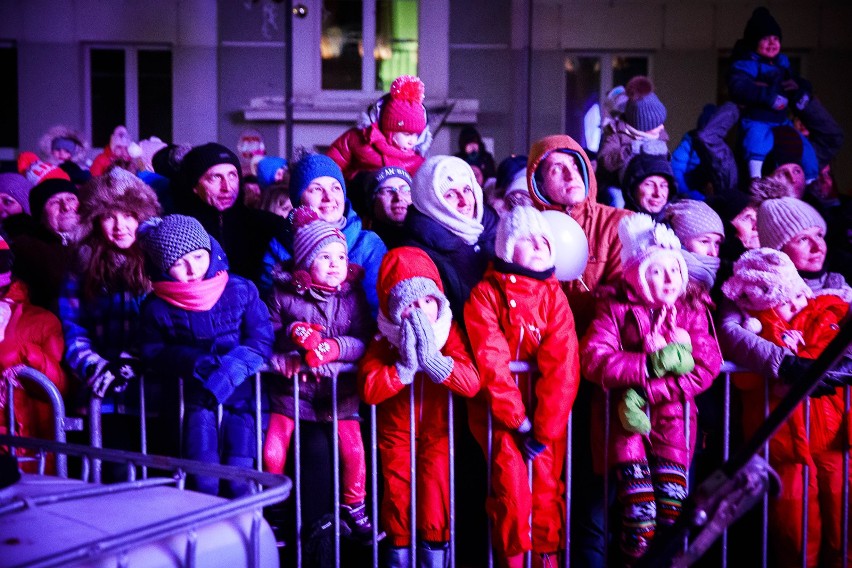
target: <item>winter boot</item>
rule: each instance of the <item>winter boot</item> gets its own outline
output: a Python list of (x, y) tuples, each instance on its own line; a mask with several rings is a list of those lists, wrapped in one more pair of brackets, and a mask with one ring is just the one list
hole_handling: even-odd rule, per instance
[(417, 552), (418, 568), (447, 568), (449, 564), (449, 544), (445, 542), (436, 542), (422, 541), (419, 546)]
[[(364, 544), (370, 544), (372, 541), (373, 527), (369, 518), (366, 513), (366, 507), (364, 502), (350, 505), (344, 504), (340, 504), (340, 518), (342, 523), (348, 526), (351, 538)], [(383, 539), (386, 534), (384, 531), (378, 531), (377, 542)]]

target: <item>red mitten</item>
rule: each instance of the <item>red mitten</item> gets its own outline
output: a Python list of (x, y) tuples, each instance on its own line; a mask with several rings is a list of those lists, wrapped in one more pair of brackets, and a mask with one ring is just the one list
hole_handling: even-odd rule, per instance
[(305, 360), (308, 366), (314, 368), (337, 360), (340, 355), (340, 349), (338, 343), (335, 339), (330, 338), (322, 340), (315, 348), (308, 351), (305, 356)]
[(319, 332), (324, 329), (322, 325), (305, 322), (297, 321), (290, 326), (290, 336), (293, 342), (299, 347), (306, 350), (311, 350), (315, 348), (322, 342), (323, 338)]

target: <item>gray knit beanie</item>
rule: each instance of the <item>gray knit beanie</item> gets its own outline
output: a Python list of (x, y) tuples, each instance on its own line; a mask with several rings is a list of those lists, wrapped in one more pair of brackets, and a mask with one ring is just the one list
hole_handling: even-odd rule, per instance
[(812, 227), (819, 227), (825, 232), (827, 228), (826, 222), (812, 206), (794, 197), (782, 197), (764, 200), (758, 209), (757, 226), (759, 241), (762, 246), (780, 250), (794, 237), (800, 233)]
[(211, 242), (210, 237), (199, 221), (192, 217), (175, 214), (161, 218), (155, 216), (139, 226), (137, 236), (141, 246), (155, 267), (166, 273), (176, 261), (188, 253), (201, 249), (211, 251)]
[(392, 289), (388, 297), (388, 315), (391, 322), (398, 324), (402, 321), (401, 314), (411, 303), (425, 296), (431, 296), (435, 297), (439, 304), (439, 315), (448, 305), (448, 301), (446, 297), (439, 289), (433, 279), (423, 276), (418, 276), (399, 281)]
[(665, 212), (664, 219), (672, 228), (679, 240), (683, 243), (707, 233), (719, 234), (724, 238), (725, 232), (721, 217), (705, 202), (687, 199), (671, 203)]
[(27, 178), (17, 173), (0, 173), (0, 194), (5, 194), (9, 196), (19, 203), (24, 213), (30, 214), (29, 199), (29, 195), (33, 185)]
[(631, 79), (627, 84), (625, 88), (628, 98), (623, 117), (628, 124), (637, 130), (644, 132), (650, 131), (664, 123), (667, 116), (667, 110), (654, 91), (652, 82), (646, 76), (638, 76)]

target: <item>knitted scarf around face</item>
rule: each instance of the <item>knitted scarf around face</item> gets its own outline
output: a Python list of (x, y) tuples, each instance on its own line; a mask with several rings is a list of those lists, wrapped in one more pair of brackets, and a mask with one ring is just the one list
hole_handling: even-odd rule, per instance
[(540, 281), (544, 281), (554, 274), (556, 268), (552, 267), (542, 271), (534, 271), (524, 267), (519, 264), (511, 262), (507, 262), (497, 257), (494, 261), (494, 268), (499, 272), (505, 274), (513, 274), (528, 277)]
[(720, 257), (715, 257), (704, 255), (696, 255), (684, 249), (680, 249), (686, 263), (689, 279), (699, 282), (705, 289), (709, 290), (713, 288), (720, 265), (721, 261)]
[[(436, 322), (432, 324), (433, 333), (437, 349), (440, 351), (447, 342), (452, 321), (452, 313), (449, 307), (448, 303), (443, 303), (444, 307)], [(380, 310), (377, 320), (378, 327), (380, 334), (387, 338), (393, 346), (400, 350), (400, 340), (401, 326), (392, 322)]]
[(208, 311), (216, 304), (223, 293), (229, 278), (228, 272), (223, 270), (211, 278), (198, 282), (177, 282), (165, 281), (153, 283), (153, 293), (173, 306), (189, 311), (197, 312)]
[(475, 180), (471, 183), (474, 195), (475, 205), (475, 211), (474, 218), (463, 217), (457, 211), (451, 210), (449, 205), (444, 199), (438, 188), (435, 187), (436, 183), (433, 179), (426, 188), (418, 187), (416, 181), (412, 191), (412, 198), (414, 206), (422, 213), (431, 218), (464, 241), (468, 245), (475, 245), (484, 230), (482, 220), (484, 215), (482, 190)]

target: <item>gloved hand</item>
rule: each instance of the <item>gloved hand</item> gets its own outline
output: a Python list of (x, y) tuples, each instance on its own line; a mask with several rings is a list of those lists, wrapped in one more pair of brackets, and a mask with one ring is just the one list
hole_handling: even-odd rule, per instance
[(315, 348), (308, 350), (305, 356), (305, 360), (308, 366), (312, 368), (335, 361), (340, 357), (340, 350), (338, 342), (332, 338), (328, 338), (321, 341)]
[(772, 105), (772, 109), (778, 111), (784, 110), (788, 104), (788, 99), (781, 95), (776, 95), (775, 99)]
[(646, 403), (645, 399), (631, 388), (626, 390), (623, 397), (618, 406), (618, 414), (622, 425), (627, 431), (647, 435), (651, 429), (651, 425), (650, 420), (644, 410)]
[(648, 357), (648, 364), (649, 372), (652, 377), (661, 377), (669, 373), (678, 376), (691, 372), (695, 368), (695, 363), (691, 353), (692, 349), (691, 345), (682, 343), (669, 343), (668, 345), (652, 353)]
[[(778, 378), (785, 384), (792, 385), (798, 382), (804, 375), (811, 366), (812, 361), (792, 355), (785, 355), (779, 367)], [(828, 395), (835, 394), (837, 386), (844, 386), (843, 381), (830, 377), (824, 377), (811, 391), (809, 396), (813, 398), (817, 398)]]
[(441, 354), (435, 343), (432, 325), (423, 311), (419, 309), (414, 309), (409, 316), (417, 342), (416, 347), (417, 359), (419, 366), (435, 384), (441, 384), (448, 378), (452, 371), (454, 364), (453, 358)]
[(127, 387), (130, 382), (138, 379), (142, 372), (142, 364), (139, 359), (125, 352), (121, 352), (119, 359), (107, 365), (106, 370), (116, 378), (109, 386), (113, 392), (118, 393), (123, 392)]
[(401, 382), (406, 385), (411, 384), (415, 375), (419, 368), (416, 349), (416, 339), (411, 322), (407, 317), (401, 321), (400, 331), (399, 360), (395, 365)]
[(545, 445), (536, 439), (531, 432), (519, 433), (518, 432), (517, 441), (519, 449), (524, 457), (525, 461), (529, 461), (533, 460), (541, 454), (546, 449)]
[(116, 378), (116, 376), (107, 368), (109, 364), (105, 359), (102, 362), (98, 364), (95, 371), (89, 379), (88, 381), (88, 385), (92, 390), (94, 395), (100, 398), (103, 398), (109, 387)]
[(302, 349), (309, 350), (315, 349), (322, 341), (323, 337), (319, 332), (324, 329), (322, 325), (298, 321), (290, 325), (290, 336), (293, 342)]

